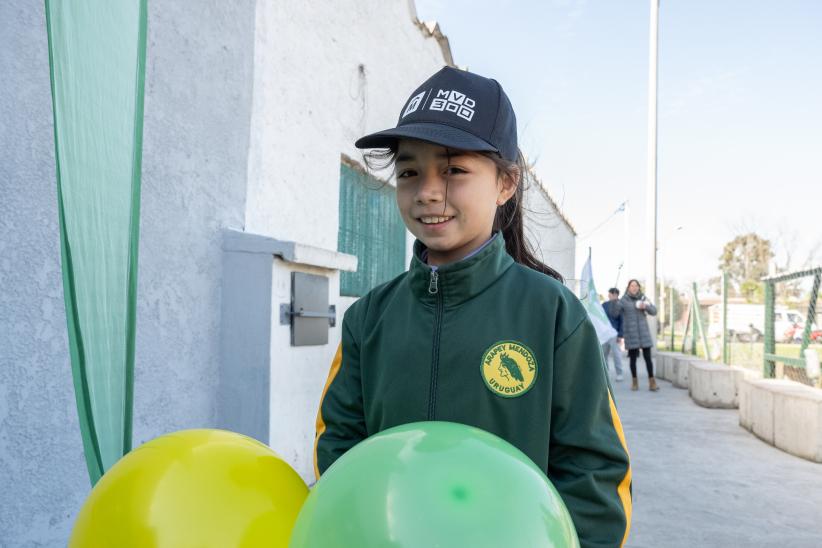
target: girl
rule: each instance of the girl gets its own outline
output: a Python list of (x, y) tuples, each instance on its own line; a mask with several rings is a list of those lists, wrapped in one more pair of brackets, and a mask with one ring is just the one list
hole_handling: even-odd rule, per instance
[(517, 145), (515, 116), (508, 98), (496, 81), (447, 67), (422, 84), (403, 106), (397, 127), (360, 138), (358, 148), (378, 148), (369, 159), (385, 159), (395, 167), (398, 208), (409, 231), (417, 238), (409, 271), (365, 295), (344, 314), (341, 341), (324, 390), (317, 419), (315, 466), (318, 477), (341, 455), (368, 436), (400, 424), (428, 420), (452, 421), (478, 427), (504, 438), (527, 454), (549, 476), (569, 509), (583, 546), (619, 546), (627, 538), (631, 511), (631, 472), (622, 429), (611, 395), (596, 333), (578, 299), (564, 287), (557, 272), (533, 258), (523, 235), (522, 201), (527, 168)]
[(651, 351), (653, 341), (650, 334), (646, 318), (647, 315), (656, 316), (656, 308), (645, 296), (641, 291), (641, 286), (635, 278), (629, 281), (624, 295), (620, 301), (623, 319), (623, 336), (626, 349), (628, 349), (630, 368), (632, 376), (632, 390), (638, 390), (638, 383), (636, 367), (637, 359), (641, 348), (649, 380), (649, 390), (655, 391), (659, 389), (654, 378)]

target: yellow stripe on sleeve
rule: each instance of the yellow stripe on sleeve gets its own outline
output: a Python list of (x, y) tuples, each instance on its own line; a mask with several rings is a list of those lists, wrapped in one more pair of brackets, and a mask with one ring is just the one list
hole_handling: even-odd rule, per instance
[[(620, 546), (624, 546), (629, 534), (630, 530), (632, 510), (632, 502), (630, 490), (632, 476), (632, 472), (629, 461), (627, 472), (617, 488), (618, 495), (622, 503), (626, 518), (626, 529)], [(613, 424), (624, 451), (628, 456), (628, 450), (622, 425), (613, 399), (609, 390), (608, 394), (610, 409)]]
[(326, 430), (326, 425), (322, 416), (322, 405), (329, 387), (339, 372), (342, 360), (342, 343), (340, 343), (332, 363), (330, 371), (324, 388), (322, 394), (316, 420), (316, 433), (314, 447), (314, 468), (316, 480), (319, 480), (320, 475), (317, 458), (317, 450), (320, 437)]

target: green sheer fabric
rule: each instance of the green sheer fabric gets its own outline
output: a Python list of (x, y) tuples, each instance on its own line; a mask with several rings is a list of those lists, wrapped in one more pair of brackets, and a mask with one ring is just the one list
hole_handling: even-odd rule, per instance
[(72, 371), (84, 450), (92, 485), (131, 447), (132, 412), (140, 182), (146, 30), (146, 1), (76, 0), (45, 0), (53, 106), (62, 267)]

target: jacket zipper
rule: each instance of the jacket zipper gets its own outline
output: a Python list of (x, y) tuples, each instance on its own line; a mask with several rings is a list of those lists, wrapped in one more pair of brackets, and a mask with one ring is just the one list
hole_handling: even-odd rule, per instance
[(428, 416), (428, 420), (434, 420), (436, 407), (436, 395), (439, 355), (439, 347), (443, 309), (443, 299), (442, 295), (439, 291), (439, 275), (437, 271), (432, 269), (428, 288), (429, 294), (436, 295), (436, 303), (434, 323), (432, 352), (431, 377)]

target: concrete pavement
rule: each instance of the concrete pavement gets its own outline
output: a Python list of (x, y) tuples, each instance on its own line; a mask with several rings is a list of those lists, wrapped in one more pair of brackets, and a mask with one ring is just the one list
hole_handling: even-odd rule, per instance
[(635, 548), (760, 546), (765, 547), (822, 547), (822, 466), (785, 453), (761, 441), (739, 426), (737, 410), (702, 408), (693, 403), (686, 390), (676, 388), (668, 381), (659, 381), (660, 389), (656, 394), (648, 391), (644, 363), (640, 357), (640, 391), (630, 392), (630, 375), (625, 358), (626, 380), (611, 383), (632, 459), (634, 509), (631, 532), (626, 546)]

